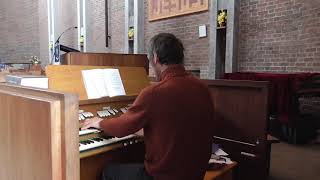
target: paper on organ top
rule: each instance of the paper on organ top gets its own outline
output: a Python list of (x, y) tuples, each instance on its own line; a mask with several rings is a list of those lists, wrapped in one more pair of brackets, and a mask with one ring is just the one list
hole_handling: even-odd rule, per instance
[[(101, 82), (103, 82), (100, 77), (103, 75), (99, 69), (94, 69), (92, 70), (83, 70), (82, 73), (83, 80), (85, 88), (87, 93), (88, 99), (96, 99), (101, 97), (104, 95), (108, 96), (107, 95), (100, 92), (102, 91), (98, 89), (106, 89), (102, 83)], [(100, 81), (100, 84), (99, 82)]]
[(124, 88), (119, 71), (118, 69), (103, 69), (103, 75), (104, 81), (105, 83), (110, 97), (124, 95), (126, 95)]
[(113, 97), (114, 96), (125, 95), (125, 91), (122, 82), (120, 74), (118, 69), (94, 69), (90, 70), (82, 70), (82, 75), (88, 98), (89, 99), (95, 99), (107, 96)]

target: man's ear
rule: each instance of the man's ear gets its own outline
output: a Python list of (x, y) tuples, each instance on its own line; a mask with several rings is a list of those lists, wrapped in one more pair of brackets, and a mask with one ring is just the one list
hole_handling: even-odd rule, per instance
[(155, 64), (159, 63), (159, 59), (156, 53), (154, 53), (153, 56), (153, 63)]

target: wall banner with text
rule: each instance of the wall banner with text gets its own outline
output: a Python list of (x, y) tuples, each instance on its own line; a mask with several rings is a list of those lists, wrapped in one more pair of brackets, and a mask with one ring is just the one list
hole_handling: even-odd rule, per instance
[(178, 16), (197, 12), (204, 11), (208, 10), (208, 0), (148, 0), (149, 14), (149, 21), (152, 21), (166, 18)]

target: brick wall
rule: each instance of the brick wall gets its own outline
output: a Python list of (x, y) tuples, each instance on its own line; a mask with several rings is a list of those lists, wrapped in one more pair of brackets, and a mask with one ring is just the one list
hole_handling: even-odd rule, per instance
[(241, 0), (240, 7), (240, 24), (238, 61), (239, 59), (239, 71), (245, 71), (272, 72), (320, 72), (320, 0)]
[(106, 48), (105, 27), (105, 0), (96, 0), (94, 1), (90, 1), (88, 2), (87, 11), (88, 16), (87, 37), (87, 51), (90, 52), (108, 52), (108, 49)]
[(7, 48), (7, 38), (5, 34), (7, 33), (7, 27), (6, 20), (7, 18), (6, 13), (7, 9), (5, 5), (5, 1), (0, 1), (0, 24), (1, 22), (0, 31), (0, 62), (5, 60), (6, 56)]
[[(181, 16), (160, 20), (149, 22), (148, 17), (148, 4), (146, 0), (145, 1), (145, 50), (149, 49), (148, 48), (149, 42), (152, 37), (157, 34), (162, 32), (171, 33), (177, 36), (181, 40), (184, 45), (185, 49), (185, 65), (186, 69), (194, 69), (201, 70), (201, 77), (206, 78), (208, 74), (209, 48), (209, 37), (203, 38), (198, 38), (198, 25), (206, 24), (208, 28), (209, 20), (209, 15), (208, 11)], [(207, 33), (209, 36), (209, 29), (207, 29)], [(152, 70), (149, 74), (153, 75)]]
[(88, 36), (87, 43), (88, 47), (87, 51), (92, 52), (106, 52), (123, 53), (125, 44), (124, 39), (125, 28), (124, 5), (125, 7), (124, 1), (114, 0), (108, 0), (108, 17), (109, 35), (112, 37), (109, 40), (109, 44), (108, 48), (106, 47), (105, 28), (105, 0), (97, 0), (95, 1), (89, 1), (88, 4), (87, 11), (89, 19), (89, 24), (87, 28), (87, 32)]
[(34, 55), (38, 56), (40, 55), (39, 50), (39, 24), (38, 5), (38, 1), (18, 0), (11, 0), (10, 2), (6, 0), (2, 0), (0, 3), (0, 20), (1, 24), (0, 29), (0, 59), (4, 62), (28, 62), (30, 56)]
[(109, 34), (111, 37), (111, 52), (118, 53), (122, 53), (124, 52), (125, 42), (125, 2), (124, 0), (109, 0)]
[[(1, 24), (0, 29), (0, 60), (4, 62), (27, 62), (31, 55), (40, 56), (44, 66), (49, 63), (48, 51), (48, 25), (47, 4), (46, 0), (29, 1), (25, 0), (13, 0), (9, 2), (8, 0), (2, 0), (0, 3), (0, 20)], [(122, 53), (124, 50), (124, 1), (114, 0), (109, 0), (109, 35), (113, 37), (109, 42), (109, 48), (105, 48), (105, 9), (104, 0), (99, 0), (95, 1), (90, 1), (87, 6), (88, 10), (88, 15), (90, 20), (88, 26), (88, 51), (93, 52), (113, 52)], [(71, 26), (77, 26), (77, 1), (73, 0), (61, 0), (59, 6), (59, 24), (58, 35)], [(77, 49), (77, 31), (73, 30), (64, 34), (60, 42), (64, 45)]]
[[(239, 40), (238, 63), (239, 71), (278, 72), (320, 72), (320, 0), (240, 0), (239, 28)], [(45, 0), (32, 1), (22, 0), (2, 0), (0, 4), (0, 60), (8, 62), (17, 62), (26, 61), (30, 55), (41, 55), (42, 61), (46, 61), (48, 52), (47, 45), (47, 13), (39, 6), (44, 6)], [(207, 78), (209, 53), (209, 37), (203, 38), (198, 38), (198, 26), (202, 24), (209, 25), (209, 11), (150, 22), (148, 20), (148, 4), (145, 0), (145, 49), (147, 49), (150, 38), (161, 32), (171, 32), (181, 39), (185, 46), (185, 65), (187, 69), (200, 69), (202, 78)], [(114, 0), (109, 0), (109, 33), (111, 37), (109, 48), (105, 48), (104, 19), (104, 0), (91, 1), (90, 10), (92, 21), (90, 35), (91, 39), (89, 46), (90, 51), (123, 53), (125, 32), (124, 23), (124, 1)], [(60, 31), (77, 24), (76, 1), (61, 1), (61, 24), (59, 29)], [(66, 45), (77, 48), (77, 38), (76, 31), (65, 34), (61, 42)]]
[[(59, 35), (68, 28), (75, 26), (77, 26), (77, 1), (75, 0), (60, 0), (59, 7), (58, 21), (59, 25), (59, 29), (58, 33)], [(75, 29), (67, 32), (61, 37), (60, 44), (73, 48), (78, 49), (77, 42), (77, 30)]]
[(39, 42), (40, 48), (39, 50), (41, 63), (44, 67), (49, 61), (49, 48), (48, 41), (49, 43), (48, 30), (48, 15), (47, 0), (39, 0), (38, 13), (39, 11)]

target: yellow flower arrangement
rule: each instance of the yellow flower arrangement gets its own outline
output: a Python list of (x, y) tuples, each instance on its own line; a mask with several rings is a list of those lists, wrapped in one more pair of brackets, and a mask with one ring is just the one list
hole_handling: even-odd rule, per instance
[(128, 31), (128, 39), (133, 39), (134, 37), (134, 29), (132, 26)]
[(39, 58), (40, 57), (35, 56), (31, 56), (30, 61), (32, 64), (40, 64), (41, 62)]
[(84, 37), (85, 36), (81, 35), (79, 41), (82, 45), (84, 42)]
[(227, 19), (227, 12), (224, 10), (222, 10), (218, 15), (218, 23), (220, 27), (222, 27), (226, 25)]
[(53, 48), (53, 42), (51, 40), (49, 43), (49, 50), (52, 50)]

